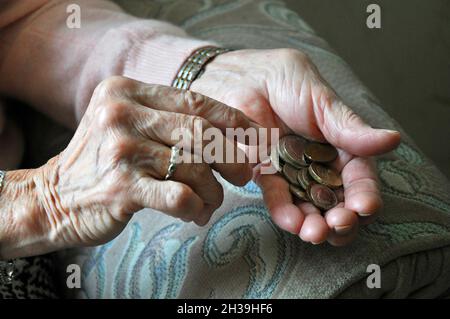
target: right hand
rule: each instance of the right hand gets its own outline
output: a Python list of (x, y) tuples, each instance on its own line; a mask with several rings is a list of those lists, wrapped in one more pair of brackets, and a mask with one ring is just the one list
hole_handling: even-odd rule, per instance
[[(197, 164), (179, 164), (172, 179), (164, 182), (172, 146), (176, 141), (170, 140), (173, 129), (184, 127), (192, 132), (196, 121), (201, 120), (204, 128), (215, 126), (223, 130), (227, 127), (240, 127), (245, 129), (253, 124), (239, 111), (202, 95), (168, 87), (145, 84), (121, 77), (114, 77), (106, 80), (97, 87), (85, 114), (71, 142), (62, 153), (48, 162), (42, 169), (41, 183), (37, 183), (39, 197), (49, 226), (48, 232), (61, 248), (84, 245), (96, 245), (109, 241), (121, 232), (134, 213), (143, 208), (151, 208), (186, 221), (193, 221), (199, 225), (205, 225), (223, 200), (223, 189), (212, 173), (212, 168), (234, 185), (244, 185), (252, 178), (252, 168), (247, 164)], [(236, 143), (223, 137), (223, 143)]]

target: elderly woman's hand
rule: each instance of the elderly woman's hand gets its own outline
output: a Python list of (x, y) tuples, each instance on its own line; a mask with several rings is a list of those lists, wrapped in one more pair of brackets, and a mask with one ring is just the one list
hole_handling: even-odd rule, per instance
[(318, 141), (327, 141), (339, 149), (339, 157), (335, 164), (342, 172), (345, 194), (345, 203), (329, 211), (322, 217), (318, 209), (307, 203), (294, 205), (286, 182), (278, 175), (257, 175), (256, 181), (262, 187), (264, 198), (274, 220), (281, 228), (299, 235), (303, 240), (318, 244), (326, 240), (335, 245), (344, 245), (356, 236), (358, 222), (370, 222), (382, 205), (375, 167), (370, 157), (390, 151), (399, 144), (400, 138), (399, 132), (373, 129), (341, 101), (320, 75), (317, 69), (304, 53), (291, 49), (279, 49), (277, 50), (244, 50), (227, 53), (219, 56), (207, 66), (205, 74), (191, 85), (192, 90), (208, 96), (241, 110), (253, 120), (266, 127), (279, 127), (282, 134), (293, 132)]
[[(194, 137), (194, 127), (201, 123), (204, 129), (214, 127), (223, 130), (227, 127), (248, 128), (251, 124), (243, 113), (197, 93), (182, 91), (173, 88), (146, 84), (120, 77), (114, 77), (105, 81), (97, 87), (86, 112), (71, 142), (64, 151), (41, 168), (31, 173), (32, 177), (27, 183), (11, 172), (7, 177), (0, 210), (15, 212), (7, 222), (9, 229), (23, 233), (29, 247), (20, 254), (36, 253), (79, 245), (96, 245), (110, 240), (122, 230), (135, 212), (143, 208), (152, 208), (173, 216), (202, 225), (206, 224), (215, 210), (221, 205), (223, 198), (223, 189), (213, 174), (212, 168), (234, 185), (244, 185), (252, 178), (252, 168), (248, 163), (214, 164), (209, 165), (204, 162), (196, 164), (182, 163), (177, 166), (173, 176), (170, 180), (164, 180), (168, 168), (172, 145), (180, 141), (172, 139), (172, 132), (177, 129), (186, 129), (190, 138)], [(20, 253), (10, 251), (25, 243), (18, 240), (7, 240), (14, 235), (3, 234), (3, 254), (11, 258)], [(35, 189), (37, 206), (24, 204), (20, 207), (35, 207), (35, 209), (18, 210), (10, 207), (16, 203), (7, 199), (13, 198), (17, 201), (32, 201), (33, 196), (21, 196), (26, 189)], [(218, 141), (225, 147), (235, 147), (235, 141), (230, 141), (222, 134)], [(46, 236), (49, 243), (46, 248), (38, 247), (33, 242), (39, 243)], [(29, 215), (36, 216), (30, 221)], [(182, 142), (191, 144), (192, 140)]]

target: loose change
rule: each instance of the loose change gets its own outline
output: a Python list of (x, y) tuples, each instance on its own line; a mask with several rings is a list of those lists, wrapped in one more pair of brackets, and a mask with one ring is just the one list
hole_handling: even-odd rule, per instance
[(325, 211), (335, 207), (338, 203), (338, 198), (335, 191), (342, 186), (342, 179), (339, 173), (329, 165), (332, 162), (337, 158), (338, 154), (337, 150), (331, 145), (308, 141), (300, 136), (294, 135), (288, 135), (281, 138), (276, 146), (272, 149), (271, 156), (271, 162), (275, 169), (288, 181), (290, 191), (294, 196), (303, 201), (310, 202), (318, 208)]

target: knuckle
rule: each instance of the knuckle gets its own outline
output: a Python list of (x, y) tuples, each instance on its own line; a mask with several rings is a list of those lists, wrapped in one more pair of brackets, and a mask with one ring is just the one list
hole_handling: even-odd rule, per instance
[(110, 145), (109, 150), (110, 156), (113, 162), (116, 163), (121, 162), (136, 153), (136, 143), (129, 138), (122, 137), (117, 139)]
[(190, 201), (193, 194), (193, 191), (187, 187), (183, 185), (179, 185), (181, 186), (176, 186), (172, 187), (170, 191), (166, 194), (166, 198), (167, 206), (172, 208), (178, 211), (188, 207)]
[(196, 112), (204, 108), (207, 103), (209, 99), (205, 96), (201, 94), (190, 91), (183, 91), (182, 95), (184, 104), (184, 108), (185, 107), (192, 111), (196, 111)]
[(102, 103), (99, 109), (97, 118), (100, 126), (105, 128), (107, 127), (116, 126), (122, 123), (126, 123), (128, 119), (130, 109), (128, 103), (124, 101), (109, 101), (111, 102)]
[(288, 61), (294, 60), (298, 60), (303, 62), (307, 62), (310, 60), (309, 59), (306, 54), (298, 50), (290, 48), (285, 48), (283, 49), (279, 49), (278, 56), (279, 54), (280, 58)]
[(189, 115), (191, 116), (186, 116), (187, 126), (187, 128), (194, 132), (198, 130), (199, 130), (200, 133), (202, 129), (207, 129), (211, 127), (211, 124), (205, 119), (199, 116), (195, 115)]
[(192, 179), (198, 180), (200, 181), (208, 176), (209, 177), (212, 173), (211, 174), (211, 169), (208, 164), (204, 163), (194, 163), (196, 164), (191, 164), (189, 168), (191, 176), (194, 178)]
[(99, 85), (99, 89), (109, 91), (114, 91), (118, 89), (128, 88), (133, 81), (131, 79), (121, 76), (111, 76), (102, 81)]
[(107, 100), (112, 97), (124, 96), (124, 92), (130, 91), (134, 87), (135, 83), (132, 79), (120, 76), (112, 76), (105, 79), (98, 84), (93, 93), (93, 98), (96, 100)]
[(362, 120), (360, 116), (351, 109), (343, 104), (341, 101), (340, 104), (342, 104), (341, 109), (342, 109), (344, 122), (343, 125), (348, 125), (348, 124), (352, 125), (354, 124), (358, 124), (362, 123)]
[(225, 107), (224, 112), (224, 118), (227, 123), (232, 127), (240, 127), (244, 128), (248, 126), (248, 121), (244, 113), (239, 110), (231, 108), (232, 107)]

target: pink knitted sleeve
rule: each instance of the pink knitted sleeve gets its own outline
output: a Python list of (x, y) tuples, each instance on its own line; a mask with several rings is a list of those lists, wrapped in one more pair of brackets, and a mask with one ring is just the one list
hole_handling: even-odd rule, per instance
[(96, 85), (110, 75), (122, 75), (149, 83), (170, 85), (183, 61), (195, 50), (212, 43), (191, 38), (181, 29), (165, 22), (139, 19), (125, 13), (112, 2), (103, 0), (80, 0), (76, 1), (80, 8), (81, 28), (69, 28), (67, 21), (71, 13), (66, 10), (73, 1), (41, 0), (3, 0), (0, 5), (0, 95), (12, 97), (26, 102), (57, 120), (69, 126), (74, 127), (83, 114)]

